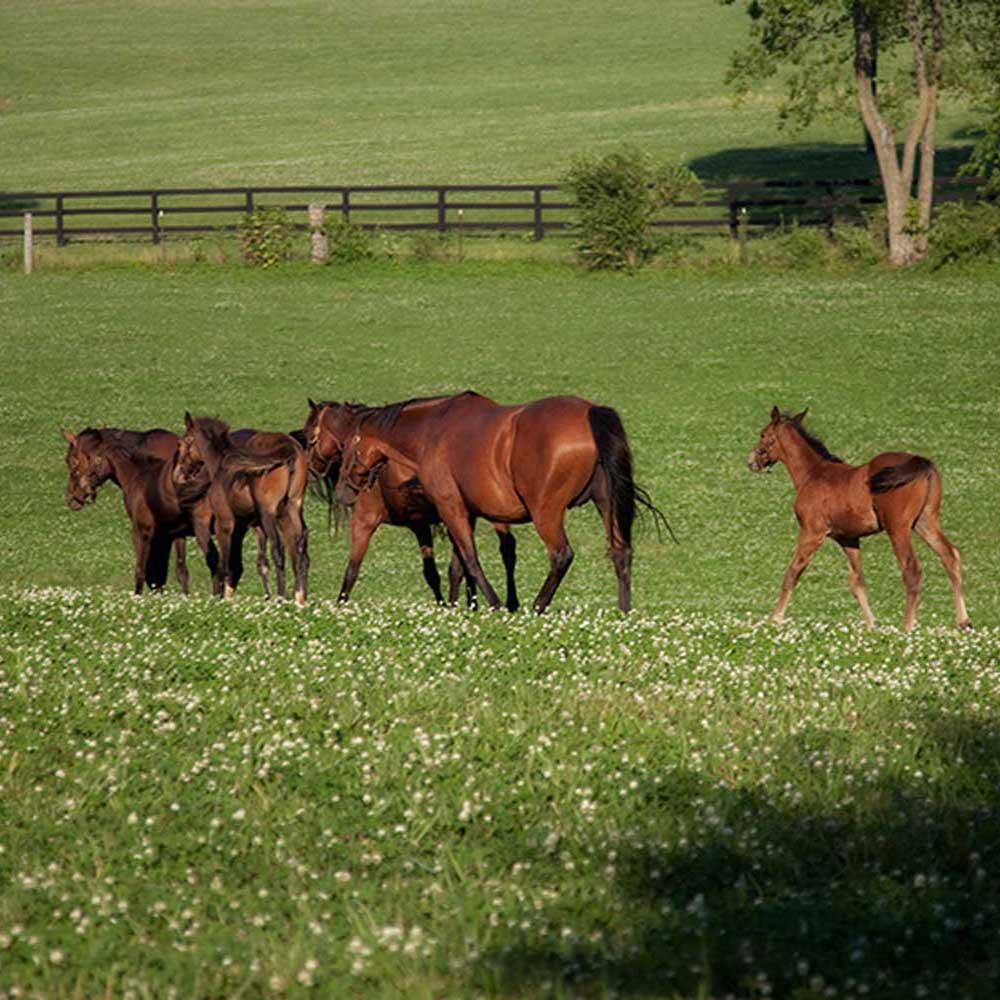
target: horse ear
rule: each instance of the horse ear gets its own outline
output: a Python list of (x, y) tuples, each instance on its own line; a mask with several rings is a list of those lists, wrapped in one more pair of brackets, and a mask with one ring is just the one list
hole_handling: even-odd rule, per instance
[(780, 411), (776, 405), (772, 407), (770, 418), (773, 422), (780, 418)]
[(194, 425), (193, 419), (189, 411), (185, 411), (184, 418), (185, 423), (185, 427), (189, 430), (193, 429)]
[(319, 409), (319, 405), (310, 398), (308, 398), (308, 404), (311, 412), (315, 412)]
[(76, 442), (76, 436), (70, 431), (66, 429), (61, 429), (62, 436), (72, 447)]
[(793, 418), (795, 423), (801, 424), (804, 419), (808, 413), (808, 407)]

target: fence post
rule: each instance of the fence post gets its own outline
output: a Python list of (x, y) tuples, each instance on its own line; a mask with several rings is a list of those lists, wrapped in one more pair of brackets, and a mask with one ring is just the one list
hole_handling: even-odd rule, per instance
[(61, 247), (66, 245), (66, 239), (64, 231), (64, 196), (60, 193), (56, 198), (56, 232), (57, 246)]
[(254, 210), (254, 201), (253, 192), (250, 188), (245, 191), (245, 210), (248, 215), (252, 214)]
[(33, 222), (31, 213), (24, 213), (24, 250), (23, 254), (24, 264), (24, 274), (31, 274), (33, 270)]
[(344, 223), (350, 223), (350, 190), (346, 188), (342, 190), (341, 207), (341, 212)]
[(310, 203), (308, 207), (309, 223), (311, 231), (311, 260), (316, 263), (325, 263), (329, 257), (329, 238), (324, 228), (325, 216), (325, 205), (317, 203)]
[(155, 245), (160, 243), (160, 228), (159, 217), (158, 194), (154, 190), (150, 195), (150, 204), (152, 243)]
[(534, 240), (538, 241), (542, 240), (544, 233), (542, 214), (542, 189), (537, 187), (534, 191)]
[(446, 230), (446, 189), (442, 187), (438, 189), (437, 216), (437, 227), (439, 232), (444, 233)]

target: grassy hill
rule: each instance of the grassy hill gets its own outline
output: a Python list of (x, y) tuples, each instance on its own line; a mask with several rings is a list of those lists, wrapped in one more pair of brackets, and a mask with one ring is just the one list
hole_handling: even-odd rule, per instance
[[(745, 14), (712, 0), (630, 0), (624, 4), (472, 0), (288, 1), (250, 4), (244, 0), (81, 0), (5, 0), (0, 9), (4, 54), (0, 77), (0, 190), (135, 186), (436, 181), (548, 181), (559, 178), (573, 155), (629, 140), (665, 157), (690, 159), (707, 176), (866, 171), (857, 123), (825, 124), (793, 138), (777, 132), (774, 93), (761, 93), (735, 108), (722, 81), (728, 57), (745, 36)], [(944, 117), (941, 133), (943, 144), (962, 122)]]

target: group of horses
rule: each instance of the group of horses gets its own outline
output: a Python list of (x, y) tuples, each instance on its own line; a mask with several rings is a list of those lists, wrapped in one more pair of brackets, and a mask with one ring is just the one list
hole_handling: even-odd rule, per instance
[[(338, 597), (347, 601), (374, 531), (383, 523), (409, 528), (419, 545), (424, 577), (438, 603), (446, 603), (433, 552), (433, 529), (442, 525), (452, 545), (447, 602), (455, 604), (464, 580), (471, 603), (478, 592), (492, 609), (502, 604), (482, 569), (475, 544), (475, 521), (485, 518), (496, 531), (506, 576), (505, 607), (513, 612), (519, 605), (515, 580), (516, 544), (510, 525), (531, 522), (549, 553), (549, 571), (532, 605), (540, 613), (547, 608), (574, 558), (564, 525), (566, 510), (592, 501), (600, 514), (618, 584), (618, 607), (627, 613), (631, 608), (632, 530), (637, 513), (644, 508), (674, 536), (665, 517), (634, 479), (632, 454), (621, 419), (613, 409), (573, 396), (550, 397), (518, 405), (501, 405), (473, 391), (454, 395), (414, 398), (385, 406), (311, 401), (303, 427), (287, 433), (234, 430), (218, 418), (185, 416), (183, 436), (161, 429), (140, 432), (108, 428), (67, 431), (67, 503), (74, 511), (95, 500), (101, 484), (111, 479), (121, 488), (131, 525), (135, 556), (135, 593), (166, 584), (171, 547), (175, 550), (177, 580), (187, 594), (186, 539), (193, 536), (206, 557), (215, 595), (232, 596), (243, 574), (242, 543), (251, 527), (257, 539), (257, 565), (266, 597), (273, 562), (277, 594), (285, 597), (285, 556), (291, 559), (296, 603), (306, 602), (309, 555), (303, 504), (309, 484), (331, 508), (350, 508), (350, 555)], [(834, 537), (848, 557), (850, 585), (868, 625), (874, 625), (860, 563), (860, 538), (884, 530), (890, 535), (906, 586), (905, 628), (915, 624), (921, 570), (910, 538), (913, 530), (940, 556), (953, 585), (957, 625), (968, 628), (959, 552), (940, 529), (941, 479), (932, 461), (902, 452), (882, 453), (861, 467), (844, 463), (803, 427), (804, 413), (792, 417), (774, 409), (748, 462), (754, 472), (783, 461), (793, 478), (800, 535), (772, 619), (781, 622), (794, 586), (824, 538)]]

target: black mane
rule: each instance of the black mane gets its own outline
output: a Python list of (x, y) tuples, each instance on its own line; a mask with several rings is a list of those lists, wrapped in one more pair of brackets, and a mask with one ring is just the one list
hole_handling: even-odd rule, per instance
[[(361, 423), (372, 425), (376, 430), (389, 430), (394, 426), (405, 409), (416, 404), (434, 402), (455, 398), (456, 394), (444, 394), (435, 396), (415, 397), (399, 402), (378, 407), (369, 407), (359, 413)], [(471, 390), (467, 390), (457, 395), (479, 395)]]
[(844, 460), (835, 454), (831, 453), (823, 441), (804, 427), (802, 423), (790, 414), (782, 413), (782, 418), (795, 427), (812, 450), (825, 460), (845, 464)]

